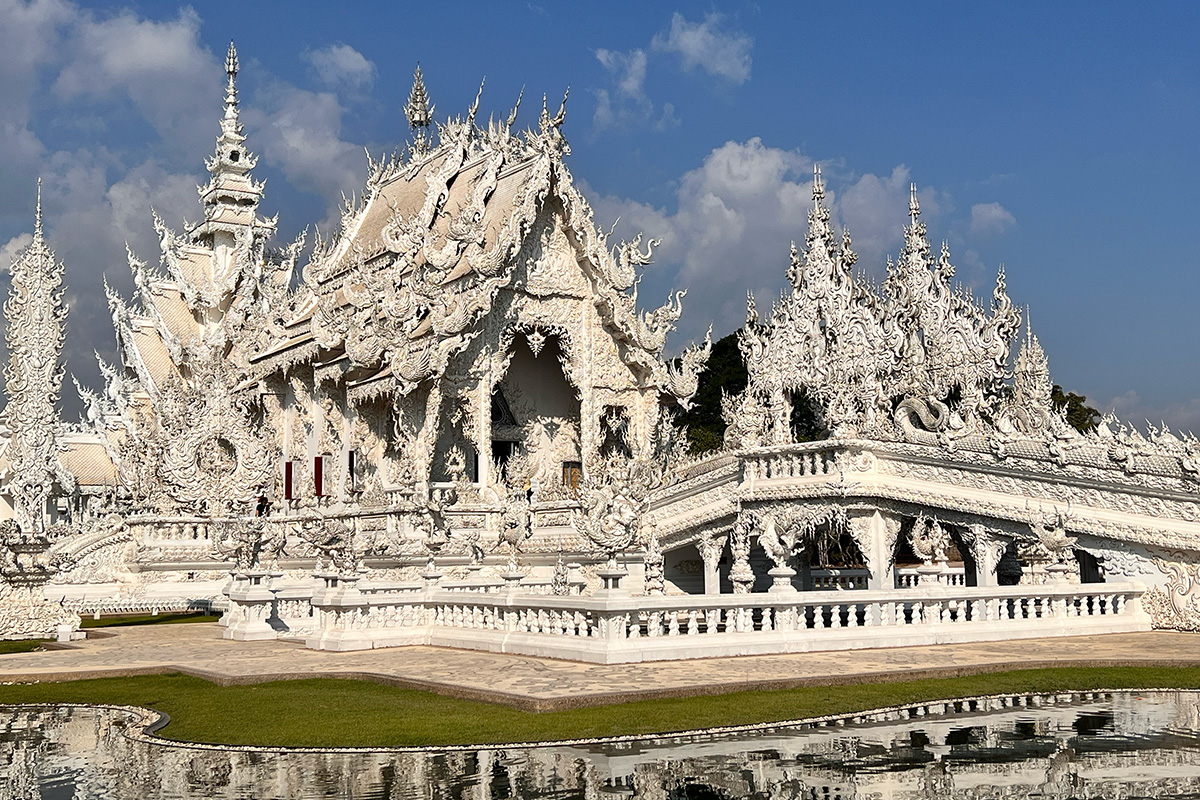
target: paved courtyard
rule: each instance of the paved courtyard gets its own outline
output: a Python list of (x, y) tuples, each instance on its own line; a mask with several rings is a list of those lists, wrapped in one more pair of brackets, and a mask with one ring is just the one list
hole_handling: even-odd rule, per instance
[(498, 702), (531, 710), (551, 710), (646, 697), (680, 696), (730, 691), (963, 675), (1005, 669), (1071, 665), (1106, 666), (1133, 665), (1200, 666), (1200, 634), (1151, 632), (981, 643), (613, 665), (584, 664), (532, 657), (427, 647), (410, 647), (342, 653), (309, 650), (294, 642), (235, 642), (221, 639), (222, 628), (213, 623), (112, 628), (104, 638), (91, 638), (64, 649), (0, 656), (0, 682), (62, 681), (81, 678), (179, 672), (227, 684), (316, 677), (365, 678), (392, 685), (425, 689), (452, 696)]

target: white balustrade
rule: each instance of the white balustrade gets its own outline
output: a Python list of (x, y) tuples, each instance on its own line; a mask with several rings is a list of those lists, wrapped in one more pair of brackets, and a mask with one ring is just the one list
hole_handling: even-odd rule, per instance
[[(940, 572), (933, 575), (937, 583), (953, 587), (963, 587), (967, 586), (965, 568), (961, 566), (946, 566)], [(921, 584), (921, 575), (918, 567), (896, 567), (895, 571), (897, 588), (913, 588)]]
[(746, 654), (798, 652), (1149, 630), (1151, 621), (1141, 608), (1141, 583), (994, 587), (924, 586), (911, 589), (806, 592), (782, 594), (589, 597), (431, 589), (362, 592), (352, 588), (339, 595), (312, 597), (319, 631), (307, 640), (310, 647), (339, 650), (421, 644), (547, 656), (600, 663), (614, 663)]
[(811, 569), (810, 576), (813, 590), (867, 590), (870, 576), (870, 571), (866, 569), (850, 569), (831, 568), (827, 569)]

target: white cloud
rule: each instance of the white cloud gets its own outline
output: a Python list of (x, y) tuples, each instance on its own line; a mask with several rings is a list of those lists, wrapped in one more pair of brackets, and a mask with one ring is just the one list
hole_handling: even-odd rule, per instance
[(343, 108), (334, 94), (327, 92), (311, 92), (283, 82), (274, 82), (256, 97), (257, 104), (242, 113), (250, 133), (249, 143), (252, 149), (257, 148), (267, 162), (279, 168), (293, 187), (320, 195), (326, 202), (327, 217), (320, 226), (327, 230), (340, 220), (340, 195), (361, 190), (366, 176), (366, 162), (362, 145), (345, 141), (341, 135)]
[[(644, 48), (619, 51), (601, 48), (595, 51), (596, 58), (608, 72), (612, 82), (610, 87), (593, 90), (597, 103), (593, 118), (593, 129), (599, 131), (607, 128), (647, 125), (659, 131), (681, 125), (672, 102), (656, 104), (644, 89), (651, 59)], [(711, 14), (702, 22), (692, 23), (676, 12), (672, 18), (669, 30), (653, 37), (650, 46), (652, 52), (678, 55), (683, 70), (691, 72), (698, 68), (735, 85), (744, 84), (750, 77), (752, 38), (741, 32), (720, 30), (724, 19), (720, 14)]]
[[(216, 134), (212, 109), (219, 107), (222, 90), (219, 61), (199, 40), (201, 21), (195, 11), (185, 7), (176, 19), (162, 22), (140, 18), (131, 9), (103, 19), (82, 11), (61, 45), (67, 58), (51, 88), (59, 99), (73, 103), (85, 98), (106, 105), (115, 97), (127, 97), (142, 118), (152, 125), (165, 143), (176, 145), (176, 152), (191, 152), (206, 145)], [(205, 128), (196, 124), (206, 112), (214, 122), (214, 128)], [(101, 112), (111, 116), (115, 110), (106, 106)]]
[(349, 45), (339, 43), (305, 53), (304, 57), (313, 68), (319, 78), (330, 88), (346, 90), (352, 93), (364, 92), (370, 90), (376, 75), (376, 66), (361, 53)]
[(32, 241), (33, 237), (31, 233), (25, 232), (13, 237), (0, 248), (0, 271), (8, 271), (17, 258)]
[(593, 125), (595, 130), (632, 124), (648, 124), (656, 130), (677, 126), (679, 121), (674, 114), (674, 106), (668, 102), (658, 109), (646, 93), (644, 87), (647, 71), (648, 59), (644, 50), (618, 51), (599, 49), (595, 53), (598, 61), (609, 71), (613, 81), (613, 88), (595, 90), (597, 105), (593, 117)]
[(626, 52), (598, 49), (596, 53), (597, 60), (614, 76), (617, 91), (626, 96), (635, 97), (645, 96), (643, 88), (647, 70), (647, 55), (642, 49), (636, 49)]
[(1016, 224), (1016, 218), (998, 202), (982, 204), (974, 204), (971, 209), (970, 230), (972, 234), (981, 235), (997, 235)]
[[(701, 336), (711, 320), (719, 333), (734, 330), (744, 322), (746, 290), (752, 290), (762, 305), (768, 305), (783, 285), (790, 240), (804, 241), (811, 202), (812, 158), (799, 151), (767, 147), (756, 137), (745, 142), (729, 142), (713, 150), (700, 167), (685, 174), (679, 182), (674, 212), (633, 201), (589, 193), (599, 222), (606, 225), (621, 216), (618, 234), (627, 238), (639, 230), (663, 240), (655, 259), (661, 266), (648, 271), (642, 285), (641, 302), (655, 303), (671, 284), (690, 289), (679, 333), (683, 340)], [(885, 254), (899, 249), (908, 215), (909, 170), (901, 164), (886, 175), (839, 175), (837, 170), (826, 169), (827, 199), (836, 220), (849, 226), (861, 264), (868, 272), (881, 275)], [(926, 186), (919, 195), (925, 220), (937, 219), (949, 205), (944, 194)]]
[(678, 54), (685, 70), (690, 71), (699, 68), (712, 75), (726, 80), (736, 85), (744, 84), (751, 77), (753, 39), (744, 32), (720, 30), (725, 17), (716, 13), (711, 13), (701, 22), (689, 22), (677, 11), (672, 18), (670, 29), (666, 34), (657, 34), (652, 41), (653, 50)]

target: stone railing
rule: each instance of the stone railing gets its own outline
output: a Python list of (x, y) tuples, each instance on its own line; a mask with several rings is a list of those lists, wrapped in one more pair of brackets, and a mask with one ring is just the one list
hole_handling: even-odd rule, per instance
[(839, 473), (838, 456), (845, 448), (825, 442), (745, 453), (743, 457), (743, 480), (750, 485), (760, 481), (835, 476)]
[(422, 644), (546, 656), (597, 663), (613, 663), (1043, 637), (1149, 630), (1151, 621), (1141, 608), (1141, 583), (996, 587), (922, 587), (906, 589), (731, 595), (632, 596), (616, 594), (582, 597), (535, 595), (510, 589), (507, 593), (448, 591), (436, 588), (415, 591), (360, 591), (352, 585), (316, 592), (311, 600), (319, 624), (305, 643), (314, 649), (347, 650)]
[(810, 574), (812, 589), (817, 591), (828, 590), (866, 590), (871, 572), (867, 569), (839, 568), (830, 568), (828, 569), (811, 569)]
[(922, 576), (928, 581), (943, 584), (947, 586), (958, 587), (966, 586), (966, 575), (964, 567), (946, 567), (937, 573), (929, 573), (922, 575), (919, 567), (896, 567), (895, 571), (897, 588), (914, 588), (922, 583)]

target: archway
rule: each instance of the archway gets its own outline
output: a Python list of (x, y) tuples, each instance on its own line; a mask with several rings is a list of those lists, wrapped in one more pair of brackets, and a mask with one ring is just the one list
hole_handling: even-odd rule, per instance
[(497, 475), (504, 475), (509, 484), (524, 483), (543, 499), (569, 494), (577, 484), (581, 473), (580, 422), (580, 401), (578, 393), (568, 380), (564, 370), (567, 359), (558, 337), (533, 331), (516, 337), (507, 371), (494, 388), (488, 413), (491, 417), (489, 451)]

